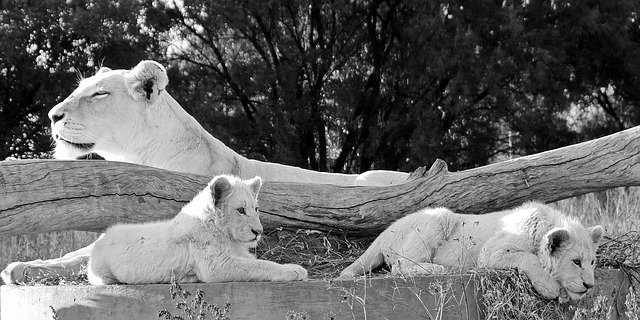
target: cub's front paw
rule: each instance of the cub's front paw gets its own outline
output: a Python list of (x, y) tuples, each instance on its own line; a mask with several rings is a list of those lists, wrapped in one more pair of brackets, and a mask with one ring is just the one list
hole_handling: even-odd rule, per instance
[(13, 262), (8, 265), (0, 274), (0, 276), (5, 284), (13, 284), (24, 283), (26, 280), (26, 268), (29, 268), (25, 263), (21, 262)]
[(560, 291), (561, 287), (557, 282), (553, 281), (546, 281), (542, 282), (532, 282), (533, 287), (539, 295), (546, 299), (554, 299), (559, 297), (561, 293)]
[(294, 264), (286, 264), (282, 266), (285, 268), (285, 277), (284, 281), (288, 281), (305, 280), (307, 279), (307, 270), (302, 267), (302, 266)]
[(565, 303), (569, 301), (570, 299), (570, 297), (568, 292), (565, 288), (561, 288), (558, 298), (559, 303)]

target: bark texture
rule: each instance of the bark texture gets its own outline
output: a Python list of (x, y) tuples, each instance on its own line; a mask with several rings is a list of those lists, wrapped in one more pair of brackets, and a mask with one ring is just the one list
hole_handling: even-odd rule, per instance
[[(427, 206), (446, 206), (459, 213), (479, 214), (515, 206), (529, 200), (548, 202), (615, 187), (640, 185), (640, 126), (605, 137), (558, 149), (465, 171), (449, 172), (444, 162), (436, 161), (429, 170), (421, 168), (412, 173), (410, 180), (400, 185), (381, 187), (352, 187), (288, 183), (266, 181), (259, 196), (263, 224), (267, 231), (278, 227), (344, 231), (348, 235), (374, 235), (399, 218)], [(139, 222), (171, 218), (199, 191), (207, 184), (211, 177), (180, 173), (126, 163), (99, 161), (76, 161), (33, 160), (0, 162), (0, 236), (61, 230), (101, 230), (116, 222)]]

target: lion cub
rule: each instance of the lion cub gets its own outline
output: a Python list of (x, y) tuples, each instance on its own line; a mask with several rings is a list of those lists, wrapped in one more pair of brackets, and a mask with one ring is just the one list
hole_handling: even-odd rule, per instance
[(341, 272), (341, 278), (348, 278), (365, 273), (383, 264), (390, 265), (392, 274), (412, 275), (425, 274), (441, 274), (451, 270), (463, 271), (478, 267), (483, 268), (518, 268), (528, 276), (535, 290), (544, 298), (581, 299), (594, 284), (594, 267), (597, 246), (605, 230), (600, 226), (586, 228), (578, 221), (542, 203), (530, 202), (513, 209), (479, 215), (456, 214), (446, 208), (424, 209), (399, 219), (380, 234), (362, 256)]
[(262, 183), (259, 177), (244, 181), (231, 176), (223, 175), (214, 177), (207, 187), (182, 209), (175, 218), (165, 221), (140, 224), (126, 224), (113, 226), (97, 241), (92, 251), (88, 268), (88, 278), (92, 285), (122, 283), (133, 284), (156, 283), (168, 283), (174, 274), (178, 282), (274, 281), (305, 280), (308, 272), (302, 267), (294, 264), (281, 265), (270, 261), (256, 259), (248, 250), (256, 246), (263, 231), (258, 215), (257, 196)]

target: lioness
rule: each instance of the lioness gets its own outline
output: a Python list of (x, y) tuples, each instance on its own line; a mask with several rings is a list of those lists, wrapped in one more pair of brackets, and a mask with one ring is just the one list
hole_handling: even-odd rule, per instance
[(244, 181), (231, 176), (222, 175), (213, 178), (206, 188), (195, 197), (171, 220), (139, 224), (116, 225), (108, 229), (95, 244), (89, 261), (88, 276), (90, 284), (104, 284), (125, 283), (129, 284), (168, 283), (174, 275), (177, 282), (271, 281), (305, 280), (308, 272), (300, 265), (288, 264), (282, 265), (269, 261), (257, 259), (247, 250), (256, 246), (263, 231), (258, 215), (257, 196), (262, 183), (259, 177)]
[[(345, 185), (385, 185), (405, 182), (408, 177), (408, 173), (388, 171), (370, 171), (359, 175), (316, 172), (290, 166), (247, 159), (232, 150), (210, 134), (172, 98), (166, 90), (168, 78), (165, 68), (155, 61), (143, 61), (131, 70), (112, 70), (103, 66), (94, 76), (82, 80), (77, 88), (63, 101), (50, 110), (49, 115), (52, 125), (52, 135), (56, 143), (55, 157), (59, 159), (74, 159), (94, 152), (107, 160), (122, 161), (152, 166), (169, 170), (207, 175), (232, 174), (246, 179), (258, 175), (268, 180)], [(11, 263), (0, 275), (5, 283), (17, 283), (29, 278), (48, 276), (66, 277), (80, 272), (86, 264), (92, 245), (55, 259)]]
[(168, 79), (165, 67), (154, 61), (143, 61), (131, 70), (112, 70), (103, 66), (94, 76), (82, 80), (70, 96), (50, 110), (49, 114), (52, 124), (52, 135), (56, 143), (55, 156), (59, 159), (75, 159), (93, 152), (108, 160), (131, 162), (170, 170), (207, 175), (231, 174), (244, 178), (260, 175), (266, 180), (345, 185), (384, 185), (404, 182), (408, 177), (408, 173), (389, 171), (374, 171), (360, 175), (319, 172), (278, 164), (247, 159), (232, 150), (210, 134), (172, 98), (166, 90)]
[(542, 203), (530, 202), (514, 209), (481, 215), (456, 214), (445, 208), (425, 209), (406, 216), (395, 222), (379, 235), (361, 257), (341, 272), (342, 279), (362, 274), (384, 264), (391, 266), (391, 273), (408, 275), (445, 273), (449, 270), (466, 270), (477, 267), (486, 268), (516, 268), (522, 270), (529, 278), (534, 288), (542, 297), (551, 299), (559, 296), (562, 288), (574, 300), (582, 298), (589, 289), (594, 286), (594, 265), (597, 246), (605, 230), (600, 226), (586, 228), (578, 221)]

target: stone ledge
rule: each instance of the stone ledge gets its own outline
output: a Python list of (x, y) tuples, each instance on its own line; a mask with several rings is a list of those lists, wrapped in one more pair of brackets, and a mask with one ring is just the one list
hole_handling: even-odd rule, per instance
[[(397, 278), (382, 278), (351, 281), (316, 281), (277, 283), (253, 282), (243, 282), (204, 284), (185, 284), (181, 286), (193, 294), (199, 289), (204, 292), (204, 300), (221, 307), (230, 302), (229, 319), (285, 319), (285, 315), (292, 312), (308, 315), (308, 319), (364, 319), (366, 313), (366, 319), (398, 319), (429, 318), (429, 313), (436, 314), (439, 304), (443, 303), (443, 319), (478, 319), (480, 310), (477, 304), (475, 287), (469, 276), (464, 275), (440, 277), (418, 277), (405, 280)], [(100, 286), (79, 285), (59, 286), (1, 286), (1, 320), (20, 319), (26, 320), (53, 319), (53, 309), (58, 318), (67, 320), (84, 319), (144, 319), (157, 320), (159, 310), (166, 309), (175, 315), (184, 315), (174, 308), (179, 299), (172, 300), (168, 283), (152, 285), (122, 285)], [(450, 284), (452, 289), (443, 301), (437, 286)]]
[[(204, 300), (223, 308), (226, 303), (231, 303), (228, 318), (233, 319), (285, 319), (288, 313), (307, 315), (307, 319), (399, 319), (436, 318), (441, 310), (443, 319), (482, 319), (482, 302), (472, 275), (449, 275), (440, 277), (390, 278), (371, 278), (352, 281), (317, 281), (268, 283), (264, 282), (247, 282), (182, 284), (183, 288), (194, 294), (198, 289), (204, 291)], [(179, 299), (172, 300), (168, 283), (152, 285), (127, 285), (101, 286), (79, 285), (53, 286), (1, 286), (0, 291), (0, 318), (5, 320), (22, 319), (26, 320), (53, 319), (53, 309), (59, 319), (71, 320), (82, 319), (145, 319), (156, 320), (160, 310), (165, 309), (176, 315), (185, 316), (175, 306)], [(590, 307), (595, 296), (605, 296), (613, 310), (612, 319), (624, 319), (624, 302), (630, 283), (628, 275), (619, 270), (608, 270), (596, 269), (597, 287), (580, 305)], [(634, 282), (636, 289), (640, 289), (640, 285)]]

